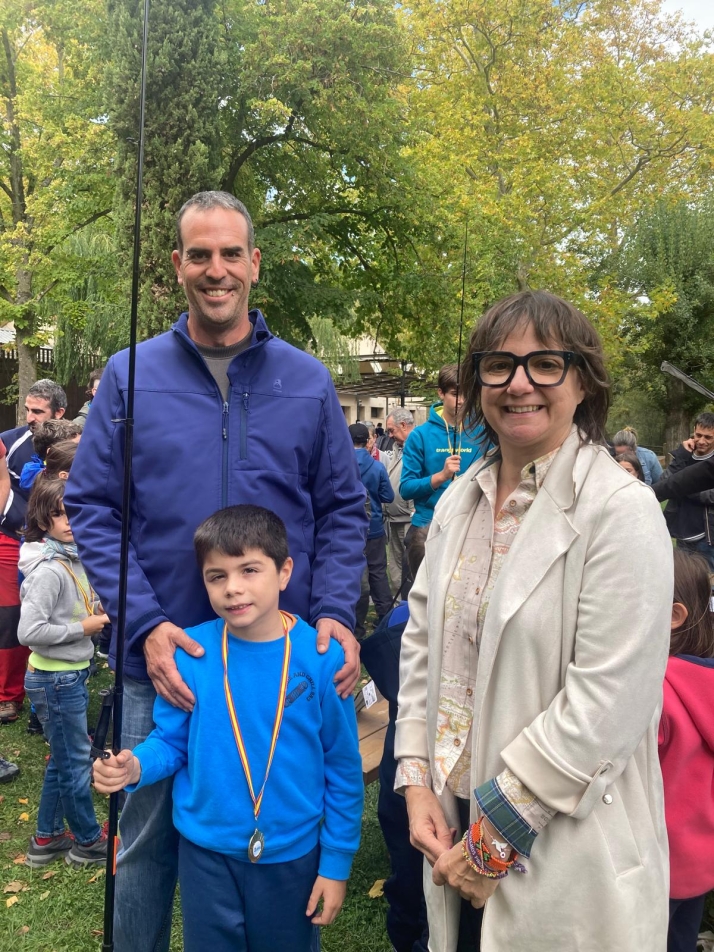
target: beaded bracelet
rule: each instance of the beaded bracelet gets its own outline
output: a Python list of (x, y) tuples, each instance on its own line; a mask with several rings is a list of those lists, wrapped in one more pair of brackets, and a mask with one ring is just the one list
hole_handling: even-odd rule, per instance
[(503, 879), (508, 875), (507, 871), (490, 871), (475, 858), (471, 851), (471, 847), (468, 830), (462, 839), (462, 854), (469, 867), (480, 875), (490, 879), (497, 880)]
[(518, 861), (518, 853), (513, 850), (510, 860), (506, 861), (495, 858), (483, 842), (482, 817), (476, 823), (471, 826), (466, 835), (469, 848), (473, 848), (483, 866), (492, 872), (506, 872), (510, 869), (520, 873), (527, 873), (526, 867)]

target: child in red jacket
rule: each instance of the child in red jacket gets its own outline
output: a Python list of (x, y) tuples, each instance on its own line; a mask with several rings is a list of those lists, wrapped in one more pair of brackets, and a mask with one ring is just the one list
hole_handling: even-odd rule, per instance
[(659, 730), (659, 753), (664, 782), (666, 819), (670, 850), (670, 912), (668, 952), (696, 952), (698, 933), (702, 918), (706, 893), (714, 887), (714, 718), (711, 711), (714, 694), (714, 616), (710, 609), (711, 587), (706, 561), (700, 556), (674, 549), (675, 578), (670, 657), (665, 675), (663, 710)]

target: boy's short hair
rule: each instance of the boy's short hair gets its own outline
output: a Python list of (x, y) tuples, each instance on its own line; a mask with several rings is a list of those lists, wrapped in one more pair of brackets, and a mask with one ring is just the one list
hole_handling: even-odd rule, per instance
[(450, 364), (442, 367), (439, 372), (437, 383), (437, 388), (443, 393), (447, 393), (451, 390), (456, 388), (458, 383), (458, 364)]
[(63, 500), (66, 484), (66, 480), (41, 478), (35, 481), (29, 498), (24, 532), (25, 542), (41, 542), (52, 525), (52, 520), (58, 516), (60, 511), (63, 507)]
[(81, 435), (83, 429), (70, 420), (61, 418), (59, 419), (50, 419), (38, 424), (33, 433), (32, 440), (35, 453), (44, 460), (50, 446), (57, 442), (74, 438)]
[(244, 556), (247, 550), (256, 549), (275, 562), (276, 568), (280, 570), (289, 556), (287, 533), (284, 523), (276, 514), (266, 508), (245, 504), (222, 508), (201, 523), (194, 534), (194, 546), (199, 567), (201, 571), (210, 552), (217, 551), (233, 557)]

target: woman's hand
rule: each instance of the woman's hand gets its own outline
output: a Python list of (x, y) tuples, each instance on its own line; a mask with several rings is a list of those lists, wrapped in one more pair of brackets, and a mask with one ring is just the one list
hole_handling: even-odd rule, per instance
[(433, 881), (437, 886), (448, 885), (457, 891), (462, 898), (470, 902), (473, 907), (480, 908), (484, 906), (486, 901), (495, 891), (499, 884), (500, 880), (494, 880), (479, 874), (470, 867), (463, 856), (461, 842), (441, 854), (434, 865), (432, 876)]
[(429, 787), (409, 786), (404, 789), (408, 813), (411, 844), (425, 855), (432, 867), (441, 854), (451, 849), (456, 830), (448, 827), (442, 808), (436, 796)]

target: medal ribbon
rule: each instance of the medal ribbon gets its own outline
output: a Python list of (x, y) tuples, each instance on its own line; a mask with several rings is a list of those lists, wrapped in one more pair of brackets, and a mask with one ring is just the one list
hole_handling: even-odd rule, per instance
[(264, 780), (256, 798), (249, 762), (229, 684), (228, 671), (228, 625), (224, 623), (222, 639), (222, 656), (224, 671), (224, 692), (236, 744), (254, 808), (254, 814), (256, 821), (260, 812), (263, 795), (272, 763), (284, 712), (286, 690), (289, 678), (289, 665), (291, 653), (291, 645), (288, 626), (288, 614), (280, 611), (285, 643), (280, 685), (269, 753)]
[(89, 589), (89, 594), (85, 589), (78, 578), (69, 565), (59, 559), (58, 562), (68, 573), (73, 579), (84, 602), (88, 616), (92, 616), (95, 612), (93, 602), (90, 596), (95, 595), (90, 584)]

